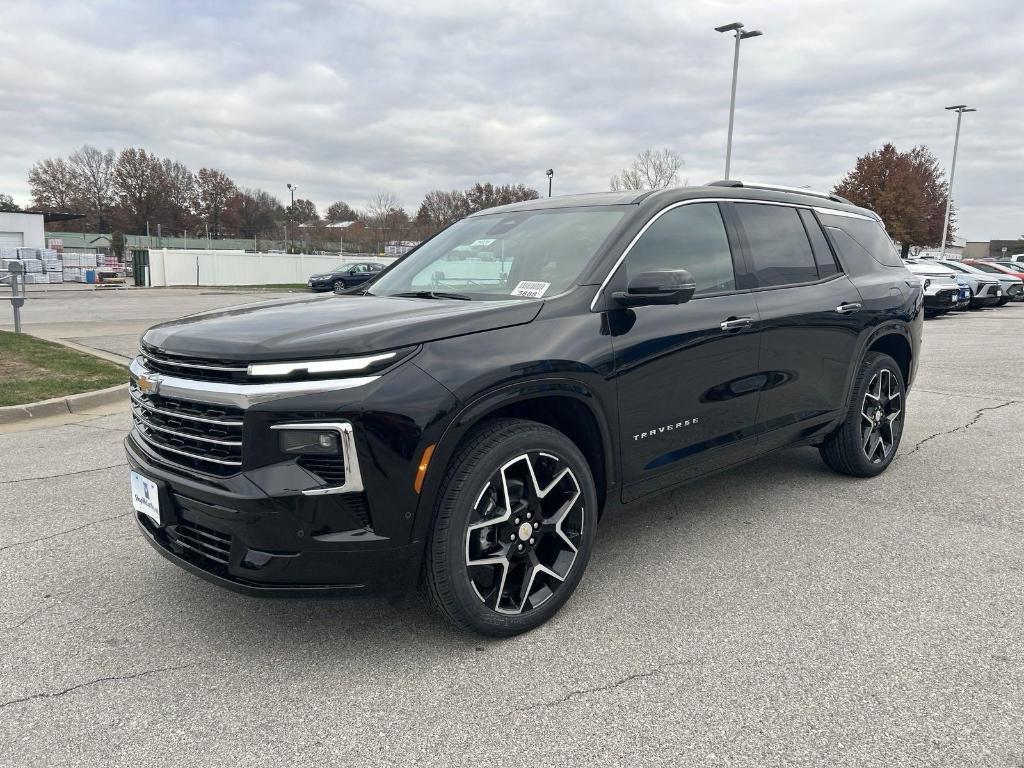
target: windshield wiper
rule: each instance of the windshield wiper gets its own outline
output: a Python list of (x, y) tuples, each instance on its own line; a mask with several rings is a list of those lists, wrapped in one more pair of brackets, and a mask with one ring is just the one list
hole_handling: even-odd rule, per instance
[(391, 296), (400, 297), (424, 298), (435, 299), (453, 299), (471, 301), (471, 297), (463, 294), (446, 292), (426, 291), (412, 291), (410, 292), (405, 292), (390, 294)]

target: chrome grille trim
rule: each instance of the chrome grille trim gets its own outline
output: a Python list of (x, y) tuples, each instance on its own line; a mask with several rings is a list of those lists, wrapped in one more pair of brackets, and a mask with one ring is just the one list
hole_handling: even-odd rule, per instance
[(220, 465), (234, 467), (240, 467), (242, 464), (241, 460), (228, 460), (216, 458), (186, 451), (180, 449), (175, 447), (171, 447), (155, 440), (150, 436), (146, 432), (151, 426), (141, 421), (133, 414), (133, 420), (137, 431), (140, 436), (147, 445), (158, 451), (165, 451), (187, 457), (194, 460), (214, 463)]
[(140, 414), (137, 409), (133, 406), (132, 410), (137, 419), (144, 424), (147, 428), (152, 429), (186, 439), (241, 449), (242, 443), (240, 440), (236, 441), (220, 440), (192, 434), (175, 430), (150, 422), (146, 420), (144, 414)]
[(179, 412), (158, 408), (145, 401), (135, 393), (132, 388), (129, 388), (129, 393), (132, 400), (143, 408), (161, 415), (177, 418), (229, 427), (242, 427), (244, 423), (240, 420), (228, 420), (194, 416)]
[(339, 379), (250, 384), (193, 380), (150, 371), (145, 366), (141, 357), (136, 357), (130, 365), (131, 378), (135, 382), (141, 375), (159, 381), (159, 396), (207, 404), (232, 406), (244, 410), (256, 404), (290, 397), (355, 388), (371, 383), (381, 377), (376, 375)]

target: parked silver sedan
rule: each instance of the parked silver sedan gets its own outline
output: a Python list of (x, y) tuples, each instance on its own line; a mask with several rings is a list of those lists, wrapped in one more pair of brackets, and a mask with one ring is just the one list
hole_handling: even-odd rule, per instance
[(935, 263), (961, 274), (970, 283), (972, 295), (970, 302), (972, 308), (1000, 306), (1006, 303), (1009, 299), (1001, 281), (997, 276), (988, 274), (969, 265), (954, 261), (944, 260), (934, 260)]

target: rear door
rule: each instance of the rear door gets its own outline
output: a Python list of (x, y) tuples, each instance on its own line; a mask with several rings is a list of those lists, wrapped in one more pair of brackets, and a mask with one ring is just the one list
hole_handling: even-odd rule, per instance
[(758, 449), (770, 449), (807, 436), (833, 419), (836, 412), (844, 408), (851, 361), (857, 352), (859, 339), (864, 329), (862, 296), (837, 261), (812, 209), (774, 204), (743, 202), (728, 206), (736, 221), (755, 282), (753, 294), (761, 321), (760, 367), (766, 381), (760, 395), (757, 417)]
[(657, 270), (688, 269), (698, 286), (692, 300), (681, 305), (635, 307), (608, 311), (606, 321), (613, 348), (613, 376), (617, 391), (625, 502), (752, 455), (755, 443), (754, 426), (760, 380), (758, 373), (758, 319), (753, 294), (743, 286), (738, 247), (728, 236), (718, 203), (700, 202), (674, 206), (658, 213), (629, 250), (613, 278), (622, 286), (638, 274)]

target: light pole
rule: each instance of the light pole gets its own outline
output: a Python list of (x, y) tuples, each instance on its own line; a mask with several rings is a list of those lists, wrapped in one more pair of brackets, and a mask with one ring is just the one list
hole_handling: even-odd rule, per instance
[(549, 185), (548, 193), (548, 197), (552, 197), (552, 185), (554, 173), (553, 169), (549, 169), (545, 172), (548, 179)]
[(731, 158), (734, 118), (740, 46), (741, 40), (761, 36), (762, 32), (758, 30), (744, 31), (741, 21), (714, 28), (719, 33), (734, 32), (735, 36), (735, 44), (731, 91), (725, 170), (725, 177), (727, 181), (730, 177)]
[(966, 112), (973, 112), (978, 110), (972, 108), (968, 108), (965, 104), (945, 107), (944, 109), (957, 112), (957, 119), (953, 154), (950, 172), (949, 186), (945, 211), (940, 258), (944, 259), (945, 255), (947, 236), (950, 214), (953, 185), (955, 173), (958, 145), (962, 116)]
[(295, 198), (295, 190), (298, 188), (297, 185), (293, 185), (292, 183), (287, 183), (286, 185), (290, 192), (291, 198), (291, 205), (294, 206)]

